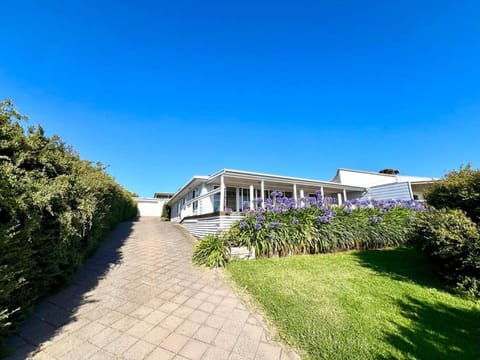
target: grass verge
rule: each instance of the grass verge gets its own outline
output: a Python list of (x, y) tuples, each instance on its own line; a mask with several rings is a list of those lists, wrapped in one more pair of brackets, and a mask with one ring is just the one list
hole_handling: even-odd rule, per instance
[(232, 262), (227, 268), (233, 279), (250, 293), (274, 323), (285, 341), (302, 350), (312, 359), (360, 359), (385, 358), (408, 359), (438, 359), (442, 358), (471, 359), (480, 357), (480, 301), (447, 292), (436, 279), (428, 262), (413, 249), (400, 249), (354, 252)]

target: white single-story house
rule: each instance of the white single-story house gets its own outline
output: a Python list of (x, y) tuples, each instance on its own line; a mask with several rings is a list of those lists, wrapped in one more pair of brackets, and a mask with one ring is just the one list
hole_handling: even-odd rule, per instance
[[(171, 208), (171, 221), (180, 223), (194, 235), (200, 237), (208, 233), (228, 230), (233, 223), (243, 217), (244, 208), (253, 209), (264, 204), (264, 200), (270, 197), (271, 191), (281, 191), (287, 197), (295, 199), (299, 204), (302, 198), (316, 196), (317, 191), (321, 196), (335, 198), (340, 205), (347, 200), (359, 198), (408, 200), (415, 198), (412, 180), (417, 181), (429, 179), (430, 183), (434, 180), (429, 178), (405, 177), (401, 179), (396, 175), (373, 173), (343, 169), (339, 169), (336, 176), (330, 181), (325, 181), (260, 173), (227, 169), (223, 169), (211, 175), (205, 176), (194, 176), (168, 200), (168, 204)], [(257, 205), (256, 199), (262, 199), (261, 203)]]
[(144, 198), (138, 197), (133, 199), (137, 202), (138, 216), (147, 217), (161, 217), (163, 209), (164, 204), (168, 202), (168, 201), (173, 195), (173, 193), (168, 193), (162, 192), (164, 193), (155, 193), (153, 198)]

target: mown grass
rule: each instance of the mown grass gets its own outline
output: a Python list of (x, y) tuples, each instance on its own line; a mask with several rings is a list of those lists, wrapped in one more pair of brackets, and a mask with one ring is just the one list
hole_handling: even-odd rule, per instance
[(278, 328), (283, 339), (305, 352), (307, 358), (320, 359), (480, 359), (480, 302), (447, 292), (436, 279), (431, 266), (422, 256), (412, 249), (401, 249), (354, 252), (232, 262), (226, 267), (236, 282), (250, 292)]

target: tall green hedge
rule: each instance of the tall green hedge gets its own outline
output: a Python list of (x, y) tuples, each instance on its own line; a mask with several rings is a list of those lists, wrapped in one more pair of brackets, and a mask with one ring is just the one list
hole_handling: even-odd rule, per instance
[(57, 136), (47, 137), (41, 127), (30, 127), (26, 131), (22, 125), (24, 118), (15, 109), (11, 101), (0, 101), (0, 343), (12, 327), (38, 299), (65, 283), (74, 273), (84, 260), (115, 225), (136, 215), (136, 206), (129, 193), (104, 171), (102, 164), (93, 164), (81, 158)]
[(465, 211), (470, 218), (475, 222), (480, 223), (480, 169), (473, 169), (470, 164), (457, 170), (454, 170), (446, 174), (444, 178), (439, 181), (434, 183), (427, 191), (425, 195), (428, 203), (432, 206), (438, 209), (444, 208), (451, 209), (459, 209)]

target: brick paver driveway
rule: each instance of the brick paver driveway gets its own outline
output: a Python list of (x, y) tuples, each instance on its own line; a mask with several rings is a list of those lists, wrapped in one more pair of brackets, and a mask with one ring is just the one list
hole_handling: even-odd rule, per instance
[(259, 316), (247, 309), (218, 272), (192, 267), (191, 260), (193, 240), (178, 225), (147, 219), (142, 219), (135, 222), (122, 224), (116, 229), (92, 258), (85, 265), (68, 288), (42, 302), (14, 336), (9, 339), (10, 345), (18, 349), (12, 358), (32, 357), (36, 359), (178, 359), (289, 359), (298, 358), (293, 352), (288, 352), (277, 342), (269, 340), (266, 329)]

